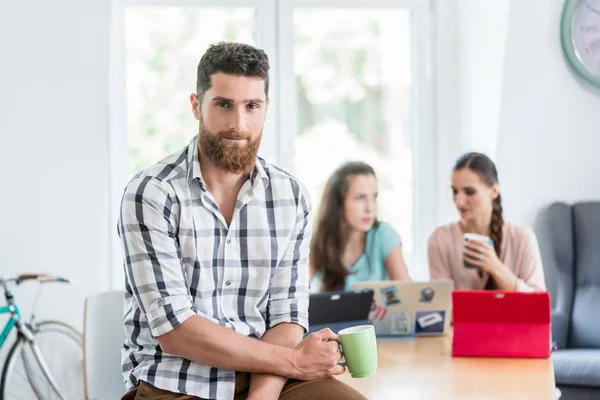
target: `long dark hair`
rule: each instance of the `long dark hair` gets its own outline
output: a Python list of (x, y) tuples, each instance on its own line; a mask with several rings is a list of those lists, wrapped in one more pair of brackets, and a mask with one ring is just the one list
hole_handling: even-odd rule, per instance
[[(497, 170), (495, 165), (487, 155), (481, 153), (471, 152), (463, 155), (458, 159), (453, 169), (453, 173), (465, 168), (467, 168), (474, 172), (489, 186), (499, 183)], [(504, 222), (502, 214), (503, 212), (501, 195), (499, 193), (492, 203), (492, 214), (490, 226), (490, 237), (494, 242), (494, 249), (497, 255), (500, 259), (500, 254), (503, 237), (503, 230)], [(485, 290), (492, 290), (497, 289), (497, 284), (491, 276), (485, 286)]]
[[(344, 215), (344, 203), (349, 187), (349, 178), (358, 175), (369, 175), (376, 176), (374, 169), (366, 163), (358, 161), (353, 161), (344, 164), (337, 168), (326, 183), (319, 208), (311, 248), (311, 261), (316, 272), (320, 272), (322, 277), (322, 290), (327, 291), (335, 291), (344, 289), (346, 277), (351, 273), (342, 262), (342, 256), (348, 240), (348, 228)], [(375, 226), (379, 223), (375, 220)]]

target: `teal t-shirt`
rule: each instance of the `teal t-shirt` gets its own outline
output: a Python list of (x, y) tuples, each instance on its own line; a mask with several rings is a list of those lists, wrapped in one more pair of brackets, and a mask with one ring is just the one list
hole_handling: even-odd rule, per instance
[[(372, 227), (367, 234), (365, 251), (355, 264), (349, 268), (351, 273), (347, 276), (344, 290), (349, 291), (354, 283), (365, 281), (383, 281), (389, 279), (387, 273), (385, 265), (385, 260), (391, 252), (397, 245), (401, 244), (401, 240), (397, 232), (388, 224), (380, 222), (377, 227)], [(311, 292), (317, 292), (321, 291), (321, 277), (318, 272), (311, 280)]]

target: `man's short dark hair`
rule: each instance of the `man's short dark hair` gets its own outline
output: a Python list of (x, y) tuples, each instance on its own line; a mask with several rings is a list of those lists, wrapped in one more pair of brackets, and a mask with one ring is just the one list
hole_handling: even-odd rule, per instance
[(268, 99), (269, 77), (269, 62), (267, 54), (262, 50), (246, 44), (230, 42), (222, 42), (210, 45), (198, 64), (197, 81), (196, 92), (201, 102), (206, 92), (211, 88), (211, 75), (220, 72), (233, 75), (238, 75), (263, 79), (265, 84), (265, 94)]

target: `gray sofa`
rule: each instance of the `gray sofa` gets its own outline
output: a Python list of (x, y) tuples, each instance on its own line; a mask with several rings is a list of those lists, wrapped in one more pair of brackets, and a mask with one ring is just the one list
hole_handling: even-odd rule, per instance
[(557, 385), (562, 392), (561, 400), (600, 399), (600, 202), (586, 202), (571, 205), (560, 203), (551, 204), (538, 218), (536, 230), (540, 245), (548, 288), (551, 292), (553, 308), (552, 319), (552, 330), (553, 340), (557, 342), (558, 350), (552, 354)]

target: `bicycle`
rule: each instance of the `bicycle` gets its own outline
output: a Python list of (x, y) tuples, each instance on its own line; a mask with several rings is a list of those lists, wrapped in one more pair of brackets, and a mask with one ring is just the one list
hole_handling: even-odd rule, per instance
[[(83, 358), (82, 335), (74, 327), (59, 321), (50, 321), (36, 322), (35, 317), (35, 307), (43, 284), (54, 282), (71, 284), (70, 279), (43, 274), (25, 274), (14, 278), (0, 278), (0, 284), (4, 290), (4, 296), (8, 305), (0, 308), (0, 314), (11, 314), (8, 321), (0, 336), (0, 349), (2, 347), (12, 330), (16, 330), (17, 337), (9, 351), (3, 369), (0, 384), (0, 400), (29, 399), (55, 399), (66, 400), (83, 398)], [(7, 285), (12, 283), (16, 285), (35, 279), (39, 284), (33, 303), (31, 316), (28, 322), (23, 320), (13, 295)], [(78, 379), (81, 385), (73, 385)], [(59, 360), (53, 357), (58, 353)]]

